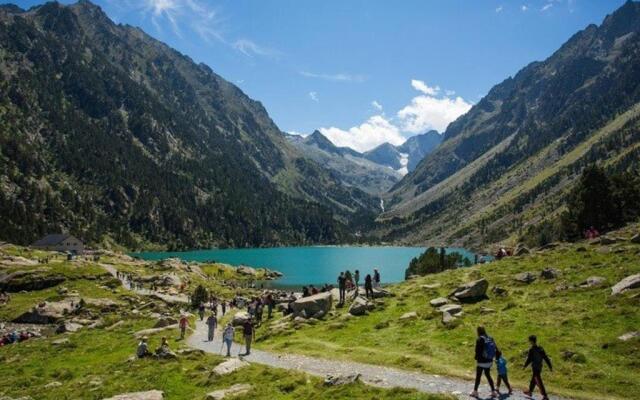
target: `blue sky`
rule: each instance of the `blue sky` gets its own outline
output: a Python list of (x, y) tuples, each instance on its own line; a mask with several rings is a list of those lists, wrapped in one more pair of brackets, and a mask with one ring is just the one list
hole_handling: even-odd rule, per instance
[[(387, 140), (398, 145), (407, 137), (434, 128), (440, 130), (475, 103), (493, 86), (533, 61), (546, 58), (573, 34), (591, 23), (598, 23), (622, 4), (624, 0), (440, 0), (404, 0), (398, 1), (366, 0), (219, 0), (95, 0), (114, 21), (137, 26), (199, 62), (204, 62), (220, 75), (237, 85), (251, 97), (261, 101), (281, 130), (307, 134), (319, 128), (334, 142), (364, 151)], [(14, 2), (24, 9), (43, 1), (19, 0)]]

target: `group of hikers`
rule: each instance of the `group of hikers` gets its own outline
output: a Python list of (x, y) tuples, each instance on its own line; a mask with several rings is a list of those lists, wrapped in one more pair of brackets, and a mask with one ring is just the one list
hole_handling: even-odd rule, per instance
[[(348, 270), (340, 273), (337, 279), (337, 281), (339, 292), (339, 305), (343, 305), (345, 303), (346, 293), (348, 291), (354, 290), (354, 299), (359, 295), (360, 281), (361, 276), (359, 270), (355, 270), (353, 274)], [(374, 268), (373, 275), (367, 274), (364, 279), (365, 296), (368, 298), (373, 298), (374, 293), (372, 289), (380, 287), (381, 277), (378, 269)]]
[(26, 330), (13, 330), (0, 336), (0, 347), (8, 345), (25, 341), (35, 337), (41, 336), (37, 333)]
[[(507, 361), (502, 353), (498, 348), (493, 338), (488, 335), (484, 327), (480, 326), (477, 329), (477, 338), (475, 346), (475, 359), (477, 363), (474, 389), (469, 395), (478, 398), (478, 390), (483, 373), (488, 381), (491, 390), (491, 396), (495, 397), (499, 396), (501, 383), (504, 383), (510, 396), (514, 392), (508, 380)], [(527, 396), (531, 396), (537, 385), (543, 397), (542, 400), (548, 400), (547, 393), (542, 378), (543, 365), (545, 362), (552, 372), (552, 363), (542, 347), (537, 344), (537, 337), (532, 334), (529, 338), (530, 347), (523, 369), (531, 365), (532, 373), (529, 388), (523, 392)], [(497, 370), (497, 381), (495, 385), (490, 373), (495, 359)]]

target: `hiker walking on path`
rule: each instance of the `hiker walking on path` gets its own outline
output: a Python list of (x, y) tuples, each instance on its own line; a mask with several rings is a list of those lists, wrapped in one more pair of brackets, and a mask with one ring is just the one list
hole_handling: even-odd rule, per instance
[(230, 357), (231, 353), (230, 352), (235, 333), (235, 329), (229, 321), (226, 326), (223, 332), (222, 339), (227, 348), (227, 350), (226, 357)]
[(493, 380), (491, 376), (491, 369), (493, 364), (493, 360), (496, 356), (497, 348), (493, 338), (490, 337), (483, 326), (479, 326), (477, 329), (477, 338), (475, 348), (475, 360), (477, 361), (476, 374), (474, 389), (470, 394), (471, 397), (478, 397), (478, 390), (483, 372), (491, 388), (491, 397), (496, 397), (497, 393), (495, 389)]
[(354, 294), (354, 300), (359, 294), (359, 287), (360, 275), (359, 270), (355, 270), (353, 278), (354, 280), (355, 291)]
[(270, 292), (266, 297), (267, 313), (267, 318), (270, 319), (272, 318), (272, 314), (274, 306), (274, 301), (273, 296)]
[(553, 371), (551, 362), (549, 358), (542, 347), (537, 345), (537, 337), (534, 335), (530, 335), (529, 340), (531, 346), (529, 350), (527, 358), (523, 368), (527, 368), (530, 364), (532, 368), (532, 376), (528, 391), (524, 391), (524, 395), (531, 396), (536, 386), (539, 388), (544, 400), (548, 400), (547, 393), (541, 376), (543, 367), (543, 362), (546, 363), (550, 371)]
[(204, 318), (206, 307), (205, 309), (205, 304), (202, 302), (201, 302), (198, 308), (199, 317), (201, 322)]
[(380, 286), (381, 279), (380, 274), (377, 268), (374, 269), (373, 282), (373, 287), (375, 288), (379, 288)]
[(211, 314), (207, 319), (206, 323), (208, 328), (208, 341), (213, 341), (216, 328), (217, 328), (217, 320), (216, 313), (215, 311), (211, 313)]
[(372, 278), (370, 274), (367, 274), (365, 278), (364, 287), (365, 285), (365, 293), (367, 298), (371, 297), (372, 299), (373, 297), (373, 291), (372, 282)]
[(339, 304), (343, 305), (345, 301), (346, 283), (346, 278), (344, 272), (341, 272), (337, 280), (339, 291)]
[(189, 325), (188, 319), (187, 319), (186, 315), (182, 314), (180, 319), (179, 322), (180, 334), (180, 338), (181, 340), (184, 339), (186, 330)]
[(224, 316), (226, 312), (226, 310), (227, 304), (225, 300), (224, 299), (221, 303), (221, 308), (222, 316)]
[(502, 382), (504, 382), (508, 390), (508, 394), (511, 395), (514, 393), (508, 379), (507, 365), (507, 361), (502, 355), (501, 351), (497, 350), (496, 353), (496, 359), (497, 373), (498, 375), (496, 388), (498, 393), (500, 393), (500, 387)]
[(246, 350), (244, 355), (246, 356), (250, 355), (251, 347), (252, 342), (255, 334), (253, 324), (250, 318), (244, 322), (243, 327), (243, 335), (245, 340), (245, 344)]

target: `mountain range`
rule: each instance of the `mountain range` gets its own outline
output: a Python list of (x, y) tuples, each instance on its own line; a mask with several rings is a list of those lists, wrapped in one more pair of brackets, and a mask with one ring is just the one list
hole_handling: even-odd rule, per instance
[(553, 217), (563, 210), (565, 195), (575, 182), (577, 176), (586, 165), (597, 162), (615, 170), (637, 169), (640, 151), (640, 3), (629, 1), (605, 19), (601, 25), (590, 25), (572, 37), (545, 61), (532, 63), (491, 89), (489, 93), (467, 113), (450, 124), (444, 133), (441, 145), (426, 157), (386, 195), (387, 212), (378, 217), (378, 234), (386, 239), (417, 243), (429, 240), (471, 246), (515, 238), (527, 228)]
[(132, 249), (158, 246), (171, 248), (268, 246), (365, 241), (416, 244), (453, 244), (470, 247), (515, 240), (527, 229), (557, 216), (565, 206), (564, 200), (584, 167), (595, 162), (615, 171), (639, 168), (640, 153), (640, 5), (630, 0), (598, 25), (590, 25), (571, 38), (546, 60), (532, 63), (499, 84), (441, 134), (431, 131), (411, 138), (399, 147), (386, 143), (364, 153), (335, 145), (318, 131), (306, 137), (285, 134), (274, 124), (264, 107), (203, 64), (199, 64), (134, 27), (112, 22), (100, 8), (86, 0), (70, 5), (49, 3), (26, 10), (10, 5), (0, 6), (0, 216), (0, 240), (26, 244), (49, 232), (69, 232), (95, 245), (122, 245)]
[(306, 156), (334, 172), (344, 185), (361, 189), (374, 196), (379, 196), (386, 192), (402, 178), (408, 171), (412, 171), (421, 159), (430, 152), (440, 143), (441, 135), (433, 131), (411, 137), (398, 147), (388, 143), (382, 144), (369, 151), (362, 153), (347, 147), (339, 147), (335, 145), (319, 131), (315, 130), (311, 135), (304, 137), (297, 135), (288, 135), (288, 140)]
[(344, 186), (334, 175), (291, 146), (260, 103), (249, 98), (237, 87), (215, 74), (207, 65), (198, 64), (134, 27), (113, 23), (100, 8), (85, 0), (66, 6), (51, 2), (25, 11), (15, 6), (0, 7), (0, 213), (3, 217), (0, 238), (26, 244), (49, 232), (69, 231), (91, 242), (115, 242), (133, 248), (156, 243), (177, 248), (223, 246), (266, 246), (294, 243), (333, 243), (349, 241), (352, 215), (365, 215), (378, 208), (379, 200), (356, 188)]

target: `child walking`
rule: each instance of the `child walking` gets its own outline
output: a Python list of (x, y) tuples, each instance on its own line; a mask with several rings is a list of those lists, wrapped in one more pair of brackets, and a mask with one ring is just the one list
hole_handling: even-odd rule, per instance
[(501, 351), (497, 350), (496, 353), (496, 359), (497, 373), (498, 375), (496, 388), (499, 394), (500, 392), (500, 387), (502, 382), (504, 382), (508, 390), (508, 394), (511, 395), (513, 394), (512, 388), (510, 384), (508, 379), (507, 366), (507, 361), (502, 355)]

